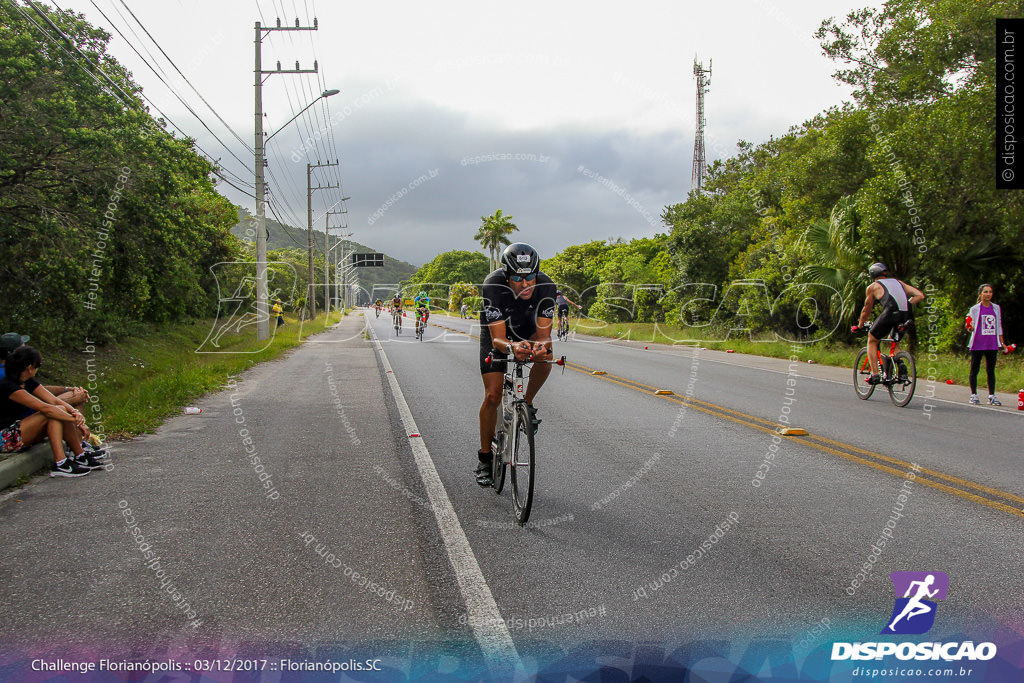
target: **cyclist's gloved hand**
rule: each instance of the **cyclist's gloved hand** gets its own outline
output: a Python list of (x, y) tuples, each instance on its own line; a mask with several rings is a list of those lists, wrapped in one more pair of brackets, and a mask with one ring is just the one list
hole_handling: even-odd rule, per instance
[(533, 342), (531, 346), (532, 350), (532, 359), (536, 361), (545, 361), (551, 359), (551, 353), (548, 349), (547, 345), (541, 342)]
[(512, 347), (513, 353), (516, 359), (522, 361), (530, 360), (533, 352), (533, 346), (531, 342), (527, 341), (523, 341), (521, 342), (513, 342)]

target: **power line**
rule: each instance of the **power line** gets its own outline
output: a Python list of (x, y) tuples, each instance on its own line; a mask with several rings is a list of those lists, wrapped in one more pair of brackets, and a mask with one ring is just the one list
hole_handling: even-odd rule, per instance
[(243, 146), (248, 153), (253, 153), (253, 150), (237, 132), (231, 127), (207, 101), (164, 50), (135, 15), (124, 1), (120, 0), (121, 3), (171, 65), (192, 89), (196, 94), (217, 118), (232, 134)]
[[(33, 25), (47, 41), (51, 42), (71, 58), (72, 62), (79, 66), (83, 72), (95, 81), (102, 91), (106, 91), (111, 96), (127, 108), (138, 109), (147, 116), (147, 124), (155, 128), (157, 132), (167, 134), (145, 110), (139, 101), (129, 94), (96, 64), (95, 69), (116, 92), (103, 87), (97, 76), (83, 65), (91, 61), (57, 25), (31, 0), (26, 0), (35, 12), (72, 48), (80, 55), (81, 59), (77, 58), (66, 49), (63, 44), (52, 36), (19, 5), (13, 5), (25, 19)], [(220, 173), (217, 163), (193, 139), (192, 143), (211, 165), (212, 173), (242, 193), (252, 197), (247, 191), (237, 186)], [(166, 121), (187, 139), (189, 136), (167, 116), (147, 97), (142, 93), (140, 87), (138, 97), (148, 103)], [(58, 11), (65, 12), (62, 8), (57, 7)]]
[(238, 162), (247, 167), (246, 162), (239, 158), (229, 146), (221, 140), (219, 136), (209, 127), (203, 119), (178, 93), (157, 70), (139, 51), (135, 46), (93, 0), (89, 1), (110, 25), (115, 30), (142, 61), (167, 88), (174, 96), (200, 123)]

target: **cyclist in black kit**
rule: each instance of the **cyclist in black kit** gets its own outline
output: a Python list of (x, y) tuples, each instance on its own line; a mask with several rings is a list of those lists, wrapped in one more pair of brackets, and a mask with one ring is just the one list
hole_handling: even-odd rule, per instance
[[(873, 281), (867, 288), (865, 303), (860, 316), (858, 327), (862, 327), (870, 316), (875, 304), (879, 302), (882, 306), (882, 311), (870, 329), (868, 337), (868, 357), (871, 367), (871, 374), (868, 380), (869, 384), (877, 385), (880, 381), (879, 372), (879, 341), (889, 335), (896, 326), (910, 319), (910, 306), (924, 300), (925, 296), (921, 291), (895, 278), (888, 277), (888, 269), (882, 262), (871, 265), (868, 272)], [(902, 366), (899, 370), (900, 376), (905, 375), (906, 371)]]
[[(503, 250), (500, 260), (501, 267), (489, 274), (483, 282), (480, 345), (480, 369), (485, 389), (485, 396), (479, 412), (480, 446), (476, 476), (477, 484), (486, 487), (492, 485), (492, 457), (491, 446), (502, 398), (502, 383), (507, 363), (503, 361), (484, 362), (492, 349), (503, 356), (512, 353), (520, 360), (534, 359), (540, 361), (551, 360), (551, 329), (557, 289), (549, 277), (539, 271), (540, 257), (531, 246), (523, 243), (513, 243)], [(540, 423), (533, 406), (533, 400), (550, 373), (551, 364), (541, 363), (533, 366), (525, 394), (525, 398), (534, 431)]]

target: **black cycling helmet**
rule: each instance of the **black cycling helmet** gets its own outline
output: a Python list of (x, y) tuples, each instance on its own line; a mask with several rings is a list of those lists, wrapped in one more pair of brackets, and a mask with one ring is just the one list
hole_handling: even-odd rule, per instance
[(556, 289), (556, 295), (562, 295), (562, 290), (558, 289), (557, 291)]
[(539, 255), (533, 247), (524, 243), (512, 243), (505, 248), (500, 257), (500, 262), (506, 276), (517, 275), (528, 275), (538, 272), (540, 260)]
[(876, 262), (869, 267), (868, 272), (869, 276), (873, 279), (884, 275), (888, 272), (888, 268), (884, 263)]

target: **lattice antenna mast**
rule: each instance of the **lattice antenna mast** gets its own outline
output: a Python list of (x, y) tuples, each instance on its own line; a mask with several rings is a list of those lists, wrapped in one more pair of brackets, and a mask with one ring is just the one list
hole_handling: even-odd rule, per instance
[(691, 186), (700, 192), (706, 168), (704, 141), (705, 118), (704, 107), (704, 96), (709, 90), (712, 63), (709, 59), (709, 67), (705, 70), (695, 55), (693, 72), (697, 82), (696, 117), (696, 129), (691, 182)]

